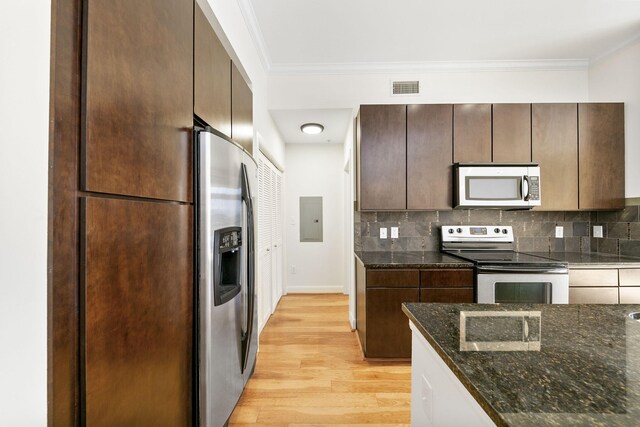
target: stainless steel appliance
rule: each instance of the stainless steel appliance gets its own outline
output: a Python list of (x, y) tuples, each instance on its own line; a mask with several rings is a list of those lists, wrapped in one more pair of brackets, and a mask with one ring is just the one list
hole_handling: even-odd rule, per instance
[(454, 180), (455, 208), (503, 208), (528, 209), (541, 204), (540, 189), (540, 167), (536, 164), (489, 164), (455, 163), (453, 168)]
[(239, 146), (211, 128), (196, 129), (196, 231), (198, 294), (197, 300), (198, 408), (200, 425), (208, 427), (225, 425), (233, 410), (255, 366), (257, 342), (257, 312), (255, 278), (255, 198), (252, 192), (256, 190), (257, 168), (255, 160)]
[(485, 226), (459, 225), (441, 226), (441, 247), (444, 252), (465, 259), (474, 263), (476, 272), (476, 303), (542, 303), (567, 304), (569, 285), (567, 264), (548, 258), (515, 252), (513, 230), (511, 226), (497, 225)]

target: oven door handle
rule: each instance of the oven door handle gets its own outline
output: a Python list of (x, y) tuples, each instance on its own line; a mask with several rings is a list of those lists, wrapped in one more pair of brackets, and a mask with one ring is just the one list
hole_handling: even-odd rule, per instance
[(562, 267), (529, 267), (513, 266), (513, 267), (497, 265), (487, 265), (483, 266), (478, 266), (478, 273), (492, 272), (499, 273), (523, 273), (546, 274), (568, 274), (568, 268)]

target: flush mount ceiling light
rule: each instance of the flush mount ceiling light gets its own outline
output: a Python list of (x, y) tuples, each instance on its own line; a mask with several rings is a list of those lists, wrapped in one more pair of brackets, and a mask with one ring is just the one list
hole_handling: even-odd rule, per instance
[(300, 127), (301, 131), (307, 134), (317, 134), (321, 133), (324, 129), (324, 128), (325, 127), (320, 124), (316, 123), (308, 123), (304, 124)]

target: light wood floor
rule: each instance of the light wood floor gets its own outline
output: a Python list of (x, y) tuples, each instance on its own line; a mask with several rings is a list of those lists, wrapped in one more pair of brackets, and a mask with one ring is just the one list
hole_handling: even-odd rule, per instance
[(271, 426), (366, 425), (389, 426), (409, 425), (410, 420), (410, 364), (406, 362), (364, 362), (355, 333), (351, 332), (348, 321), (348, 300), (346, 296), (335, 294), (297, 294), (283, 297), (277, 309), (260, 336), (260, 346), (255, 374), (249, 382), (230, 420), (230, 426)]

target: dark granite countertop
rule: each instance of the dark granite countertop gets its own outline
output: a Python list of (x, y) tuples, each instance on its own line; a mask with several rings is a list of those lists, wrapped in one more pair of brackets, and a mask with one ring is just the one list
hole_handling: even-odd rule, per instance
[(569, 252), (554, 252), (550, 253), (534, 252), (526, 252), (533, 255), (552, 258), (552, 259), (568, 263), (570, 267), (575, 267), (606, 266), (613, 267), (617, 266), (634, 267), (640, 267), (640, 258), (612, 254), (589, 252), (591, 253)]
[(366, 268), (472, 268), (473, 264), (455, 257), (444, 254), (440, 252), (431, 251), (419, 252), (412, 252), (358, 251), (354, 253), (363, 263)]
[[(498, 426), (630, 426), (640, 424), (640, 322), (629, 319), (627, 313), (640, 311), (640, 305), (579, 305), (469, 304), (433, 304), (405, 303), (403, 310), (431, 345)], [(466, 314), (465, 326), (467, 340), (481, 342), (491, 336), (490, 341), (522, 340), (522, 322), (505, 322), (503, 317), (487, 317), (487, 311), (518, 311), (539, 312), (539, 320), (529, 325), (531, 341), (539, 341), (539, 350), (534, 346), (527, 351), (461, 351), (460, 328), (460, 311)], [(471, 317), (468, 312), (481, 312), (479, 317)]]

